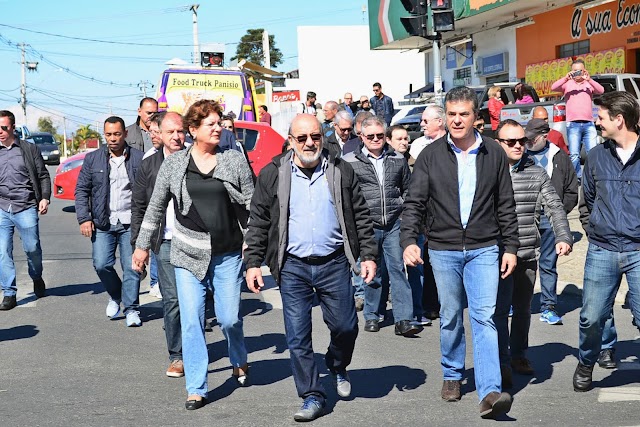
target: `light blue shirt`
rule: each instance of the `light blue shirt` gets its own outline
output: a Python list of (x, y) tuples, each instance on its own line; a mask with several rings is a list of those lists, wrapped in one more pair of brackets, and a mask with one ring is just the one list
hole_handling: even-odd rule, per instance
[(466, 154), (454, 144), (449, 134), (447, 134), (447, 140), (456, 156), (458, 168), (458, 184), (461, 222), (462, 226), (466, 229), (472, 208), (475, 194), (477, 180), (476, 161), (477, 155), (482, 144), (482, 139), (479, 133), (474, 131), (476, 141), (470, 150)]
[(287, 252), (297, 257), (320, 256), (326, 256), (338, 250), (343, 244), (343, 238), (337, 215), (336, 207), (332, 198), (326, 173), (327, 165), (327, 159), (325, 158), (318, 164), (310, 180), (291, 160), (291, 185), (289, 205), (288, 236), (289, 234)]
[(386, 152), (386, 148), (383, 148), (381, 155), (377, 157), (373, 154), (364, 146), (363, 146), (361, 151), (369, 160), (373, 164), (379, 183), (382, 184), (384, 180), (384, 159)]

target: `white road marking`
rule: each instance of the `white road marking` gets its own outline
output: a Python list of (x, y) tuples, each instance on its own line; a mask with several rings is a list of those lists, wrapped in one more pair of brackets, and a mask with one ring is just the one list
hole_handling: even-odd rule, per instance
[(598, 402), (602, 403), (609, 402), (632, 401), (640, 401), (640, 387), (618, 386), (620, 387), (613, 387), (600, 390), (598, 396)]

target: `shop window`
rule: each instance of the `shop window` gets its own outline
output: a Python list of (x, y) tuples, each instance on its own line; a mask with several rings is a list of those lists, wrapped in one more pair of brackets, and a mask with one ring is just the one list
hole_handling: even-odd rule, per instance
[(455, 86), (471, 85), (471, 77), (472, 73), (471, 71), (471, 67), (468, 67), (455, 70), (454, 71), (453, 81), (454, 85)]
[(584, 40), (576, 42), (562, 45), (559, 46), (558, 51), (558, 58), (574, 57), (575, 56), (586, 54), (590, 52), (590, 40)]

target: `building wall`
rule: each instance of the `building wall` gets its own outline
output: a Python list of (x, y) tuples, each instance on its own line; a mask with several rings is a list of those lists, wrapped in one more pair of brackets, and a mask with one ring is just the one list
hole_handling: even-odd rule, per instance
[(299, 77), (296, 88), (293, 82), (287, 82), (287, 89), (300, 89), (303, 100), (308, 90), (316, 92), (318, 102), (323, 104), (327, 101), (342, 99), (345, 92), (351, 92), (356, 100), (362, 95), (373, 96), (372, 83), (381, 82), (383, 92), (391, 97), (396, 105), (409, 91), (409, 84), (413, 84), (413, 91), (426, 85), (425, 55), (416, 51), (384, 50), (370, 50), (368, 25), (362, 26), (298, 26), (298, 55)]

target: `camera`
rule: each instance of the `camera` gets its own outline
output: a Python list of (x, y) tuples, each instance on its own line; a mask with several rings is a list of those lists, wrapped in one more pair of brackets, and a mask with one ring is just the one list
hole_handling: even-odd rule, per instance
[(581, 70), (576, 70), (571, 73), (571, 77), (574, 78), (582, 75), (583, 73), (583, 71)]

